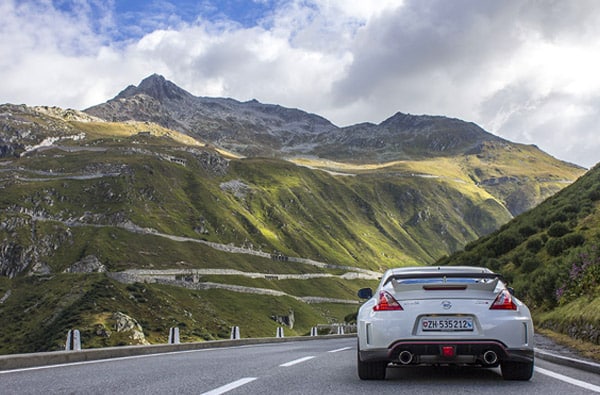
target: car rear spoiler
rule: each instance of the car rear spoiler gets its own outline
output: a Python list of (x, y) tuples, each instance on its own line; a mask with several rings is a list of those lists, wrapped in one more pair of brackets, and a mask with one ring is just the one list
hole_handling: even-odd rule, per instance
[(400, 282), (396, 279), (392, 279), (391, 282), (395, 292), (402, 292), (422, 290), (429, 291), (464, 291), (462, 290), (478, 291), (493, 292), (496, 288), (500, 280), (498, 277), (484, 282), (469, 282), (457, 280), (459, 281), (449, 282), (426, 282), (404, 283)]
[(490, 272), (453, 272), (447, 273), (432, 272), (430, 273), (405, 273), (392, 275), (388, 277), (383, 285), (385, 285), (393, 280), (414, 279), (426, 279), (437, 278), (446, 279), (459, 278), (482, 279), (498, 279), (503, 282), (506, 283), (506, 282), (503, 276), (499, 274)]

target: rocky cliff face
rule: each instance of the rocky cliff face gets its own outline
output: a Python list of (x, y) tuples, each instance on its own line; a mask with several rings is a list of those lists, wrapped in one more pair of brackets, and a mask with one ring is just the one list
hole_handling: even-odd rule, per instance
[(47, 257), (64, 244), (73, 239), (69, 230), (61, 226), (51, 224), (52, 232), (38, 232), (37, 223), (33, 216), (18, 215), (6, 215), (8, 211), (14, 211), (9, 209), (0, 220), (0, 233), (10, 236), (0, 243), (0, 276), (5, 276), (11, 279), (28, 269), (30, 274), (49, 274), (51, 270), (46, 261)]

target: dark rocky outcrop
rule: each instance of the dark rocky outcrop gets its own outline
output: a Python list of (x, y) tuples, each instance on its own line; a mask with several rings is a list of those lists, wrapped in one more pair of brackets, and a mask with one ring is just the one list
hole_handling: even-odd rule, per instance
[(88, 255), (75, 263), (65, 270), (66, 273), (92, 273), (97, 272), (99, 273), (106, 272), (106, 268), (99, 260), (96, 256), (92, 255)]

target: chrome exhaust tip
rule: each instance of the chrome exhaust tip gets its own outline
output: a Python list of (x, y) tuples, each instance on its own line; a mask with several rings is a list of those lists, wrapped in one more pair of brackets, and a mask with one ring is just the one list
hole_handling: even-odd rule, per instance
[(406, 350), (403, 350), (399, 355), (399, 360), (401, 364), (406, 365), (411, 363), (413, 359), (413, 354), (410, 352)]
[(490, 350), (487, 350), (483, 355), (483, 360), (487, 365), (491, 365), (495, 364), (498, 360), (498, 356), (497, 355), (494, 351)]

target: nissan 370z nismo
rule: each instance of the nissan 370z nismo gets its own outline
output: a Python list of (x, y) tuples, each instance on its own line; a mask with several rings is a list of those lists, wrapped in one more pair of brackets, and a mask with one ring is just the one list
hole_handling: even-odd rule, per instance
[(409, 267), (389, 270), (385, 272), (377, 289), (364, 288), (359, 291), (359, 298), (368, 299), (360, 308), (357, 316), (358, 330), (358, 374), (361, 379), (385, 379), (386, 369), (390, 363), (396, 366), (421, 365), (469, 365), (487, 367), (501, 367), (503, 378), (509, 380), (528, 380), (532, 377), (534, 361), (533, 326), (530, 312), (526, 305), (512, 295), (512, 289), (508, 288), (502, 276), (485, 268), (469, 267)]

